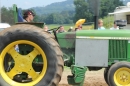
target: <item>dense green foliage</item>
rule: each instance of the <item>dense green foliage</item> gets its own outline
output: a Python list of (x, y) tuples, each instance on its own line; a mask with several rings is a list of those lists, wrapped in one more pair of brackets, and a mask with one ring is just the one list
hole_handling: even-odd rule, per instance
[[(92, 0), (68, 0), (61, 2), (57, 3), (53, 3), (47, 6), (43, 7), (38, 7), (30, 8), (34, 10), (37, 15), (35, 17), (34, 21), (37, 22), (45, 22), (47, 24), (73, 24), (79, 19), (84, 18), (88, 21), (86, 22), (92, 22), (94, 21), (93, 16), (94, 16), (93, 12), (91, 8), (92, 4), (91, 6), (89, 2), (90, 1)], [(115, 8), (116, 7), (124, 4), (119, 0), (100, 0), (101, 4), (100, 2), (100, 7), (99, 18), (103, 18), (107, 16), (109, 12), (113, 12)], [(3, 7), (1, 8), (2, 12), (2, 22), (6, 22), (10, 24), (14, 24), (14, 20), (12, 8), (11, 7), (9, 8)]]
[(74, 12), (70, 11), (63, 11), (60, 13), (52, 13), (48, 14), (38, 15), (37, 19), (36, 20), (36, 21), (41, 22), (45, 22), (47, 24), (72, 24), (73, 22), (73, 20)]
[[(95, 11), (96, 7), (94, 8), (93, 8), (96, 4), (97, 6), (97, 3), (93, 4), (89, 4), (91, 3), (95, 3), (92, 1), (96, 1), (94, 0), (88, 0), (88, 2), (85, 1), (87, 0), (79, 0), (81, 1), (77, 0), (74, 0), (75, 8), (76, 6), (75, 12), (76, 10), (75, 19), (74, 17), (75, 21), (81, 18), (86, 18), (88, 22), (92, 22), (93, 20), (94, 13), (97, 13)], [(123, 6), (123, 3), (119, 0), (100, 0), (99, 14), (99, 18), (103, 18), (109, 14), (107, 13), (113, 12), (117, 6)]]
[(101, 5), (100, 10), (100, 17), (102, 17), (103, 19), (103, 17), (108, 15), (108, 13), (113, 12), (116, 7), (119, 6), (123, 6), (123, 3), (119, 0), (101, 0), (101, 4), (99, 5)]
[(90, 10), (89, 12), (89, 6), (88, 8), (89, 4), (85, 1), (87, 0), (74, 0), (75, 10), (74, 22), (75, 22), (79, 19), (86, 19), (87, 21), (91, 21), (92, 19), (92, 14)]
[(13, 12), (12, 8), (10, 8), (2, 7), (1, 10), (1, 21), (5, 23), (14, 24), (14, 21)]

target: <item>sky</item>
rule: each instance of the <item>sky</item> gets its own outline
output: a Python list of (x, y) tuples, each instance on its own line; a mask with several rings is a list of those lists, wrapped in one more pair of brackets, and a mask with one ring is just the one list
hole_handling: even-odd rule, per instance
[(45, 6), (55, 2), (60, 2), (65, 1), (67, 0), (0, 0), (0, 5), (3, 6), (7, 7), (11, 7), (14, 5), (12, 4), (17, 4), (18, 7), (23, 9), (27, 9), (32, 7), (41, 6)]

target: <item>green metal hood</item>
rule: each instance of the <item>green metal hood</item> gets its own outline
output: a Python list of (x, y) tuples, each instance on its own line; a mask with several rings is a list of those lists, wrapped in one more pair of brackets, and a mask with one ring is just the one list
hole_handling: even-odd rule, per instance
[(76, 34), (76, 38), (88, 38), (101, 39), (130, 39), (130, 30), (79, 30), (81, 31), (77, 31)]

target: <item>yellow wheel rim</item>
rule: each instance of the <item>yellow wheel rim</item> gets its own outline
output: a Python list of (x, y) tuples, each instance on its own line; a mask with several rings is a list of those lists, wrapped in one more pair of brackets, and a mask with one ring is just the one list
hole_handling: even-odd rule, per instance
[(125, 67), (121, 67), (123, 68), (119, 68), (115, 73), (114, 76), (114, 80), (117, 86), (130, 86), (130, 69)]
[[(0, 58), (0, 71), (1, 75), (4, 79), (7, 82), (12, 86), (33, 86), (41, 80), (44, 76), (46, 72), (47, 68), (47, 60), (46, 56), (44, 52), (38, 45), (33, 42), (25, 40), (18, 40), (20, 41), (16, 41), (11, 43), (5, 47), (1, 53)], [(32, 50), (29, 54), (25, 55), (22, 55), (17, 52), (14, 48), (15, 44), (16, 45), (19, 44), (26, 44), (30, 45), (34, 47), (33, 52)], [(21, 72), (26, 72), (30, 77), (31, 75), (32, 80), (31, 82), (25, 83), (19, 83), (15, 81), (12, 80), (14, 76), (15, 75)], [(36, 73), (32, 66), (32, 63), (34, 59), (37, 55), (41, 55), (43, 60), (44, 65), (43, 66), (42, 71), (40, 73)], [(14, 66), (9, 72), (5, 72), (4, 65), (3, 67), (4, 58), (7, 53), (11, 55), (14, 60), (15, 64), (16, 64), (18, 65), (14, 65)]]

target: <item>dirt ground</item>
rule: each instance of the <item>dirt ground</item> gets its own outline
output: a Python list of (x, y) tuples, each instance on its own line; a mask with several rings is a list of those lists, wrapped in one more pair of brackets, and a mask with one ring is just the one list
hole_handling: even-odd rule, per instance
[[(108, 86), (105, 81), (104, 78), (103, 74), (104, 70), (105, 69), (102, 69), (98, 71), (87, 71), (86, 74), (85, 81), (83, 86)], [(60, 80), (59, 86), (71, 86), (73, 85), (68, 85), (67, 80), (67, 76), (70, 75), (71, 75), (71, 74), (70, 70), (64, 70), (61, 81)]]

